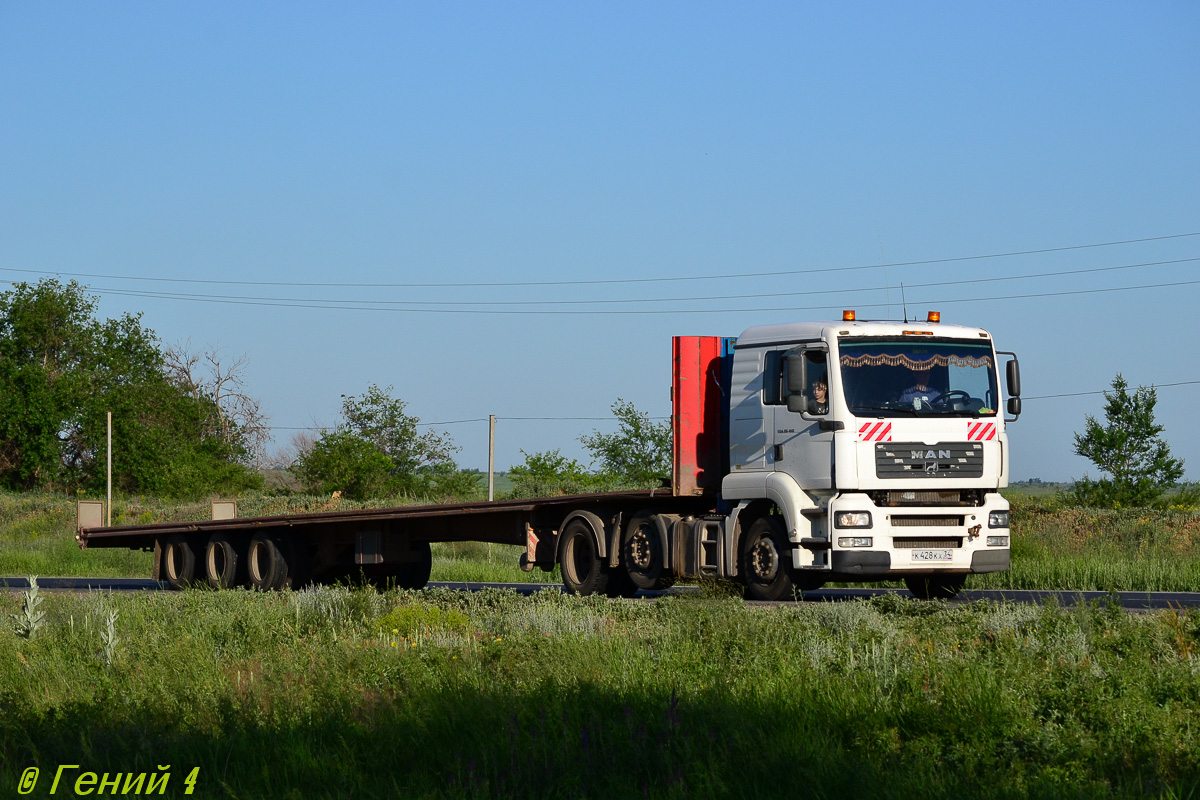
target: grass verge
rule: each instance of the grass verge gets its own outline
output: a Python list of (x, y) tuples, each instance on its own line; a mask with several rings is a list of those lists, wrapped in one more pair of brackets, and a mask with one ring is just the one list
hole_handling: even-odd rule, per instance
[[(241, 591), (134, 595), (53, 595), (44, 600), (45, 619), (31, 639), (5, 630), (0, 641), (0, 785), (14, 786), (25, 767), (40, 766), (46, 786), (60, 764), (80, 764), (74, 773), (156, 773), (159, 765), (172, 765), (168, 795), (182, 795), (184, 776), (197, 767), (194, 797), (320, 798), (363, 797), (770, 797), (799, 792), (808, 797), (957, 798), (1187, 797), (1200, 789), (1200, 615), (1191, 612), (1130, 615), (1100, 604), (1081, 609), (986, 604), (952, 606), (886, 597), (867, 602), (747, 609), (739, 601), (708, 597), (636, 602), (570, 597), (551, 591), (524, 598), (508, 592), (386, 592), (324, 587), (264, 596)], [(4, 617), (18, 612), (19, 595), (0, 596)]]

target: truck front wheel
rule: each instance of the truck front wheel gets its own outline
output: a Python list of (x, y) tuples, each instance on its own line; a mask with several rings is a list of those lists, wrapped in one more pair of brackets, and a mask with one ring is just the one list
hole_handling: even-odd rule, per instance
[(742, 539), (740, 550), (740, 571), (745, 583), (745, 596), (747, 600), (766, 601), (792, 600), (796, 593), (787, 559), (788, 551), (786, 532), (779, 517), (767, 516), (756, 520)]

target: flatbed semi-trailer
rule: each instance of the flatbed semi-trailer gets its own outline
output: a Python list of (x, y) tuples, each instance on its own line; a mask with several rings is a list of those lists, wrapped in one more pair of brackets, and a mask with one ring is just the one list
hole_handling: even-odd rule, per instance
[(618, 580), (606, 580), (618, 563), (622, 523), (648, 507), (681, 515), (702, 514), (709, 510), (713, 498), (700, 496), (673, 497), (669, 488), (490, 502), (459, 503), (105, 527), (81, 527), (76, 537), (82, 548), (114, 547), (154, 551), (153, 577), (178, 588), (202, 582), (219, 589), (243, 584), (262, 590), (301, 585), (310, 581), (365, 578), (380, 585), (392, 582), (403, 588), (421, 588), (429, 580), (432, 542), (474, 541), (523, 546), (522, 567), (549, 570), (562, 561), (569, 586), (585, 592), (633, 593)]
[[(551, 570), (558, 563), (568, 592), (624, 595), (668, 585), (677, 578), (704, 575), (741, 581), (750, 599), (781, 599), (832, 580), (902, 580), (919, 597), (954, 596), (968, 574), (1007, 570), (1010, 557), (1009, 504), (998, 491), (1009, 483), (1007, 426), (1021, 411), (1019, 370), (1015, 354), (995, 350), (989, 331), (942, 323), (934, 312), (923, 322), (859, 321), (848, 311), (841, 320), (753, 327), (737, 338), (689, 336), (673, 339), (673, 473), (667, 489), (547, 498), (120, 527), (81, 527), (78, 537), (82, 547), (127, 547), (155, 550), (154, 573), (177, 587), (202, 580), (216, 588), (244, 584), (265, 590), (317, 580), (361, 577), (415, 589), (429, 580), (431, 542), (478, 541), (523, 545), (522, 567)], [(1008, 357), (1002, 382), (999, 357)]]

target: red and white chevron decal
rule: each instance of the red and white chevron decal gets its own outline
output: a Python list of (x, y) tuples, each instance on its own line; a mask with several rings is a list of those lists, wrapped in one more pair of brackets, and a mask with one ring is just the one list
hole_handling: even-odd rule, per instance
[(874, 441), (879, 442), (888, 441), (892, 441), (891, 431), (892, 427), (891, 423), (879, 422), (869, 422), (863, 424), (859, 430), (859, 440), (869, 442)]
[(970, 422), (968, 426), (967, 441), (989, 441), (993, 439), (997, 432), (996, 423)]

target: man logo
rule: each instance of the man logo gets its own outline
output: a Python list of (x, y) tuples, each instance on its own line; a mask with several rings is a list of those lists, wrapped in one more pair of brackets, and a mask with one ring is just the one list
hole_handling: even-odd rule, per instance
[(925, 461), (925, 473), (936, 474), (938, 471), (938, 463), (935, 461)]
[(910, 451), (911, 458), (914, 460), (929, 459), (951, 459), (951, 450), (939, 450), (935, 451), (931, 449), (926, 451), (916, 450)]

